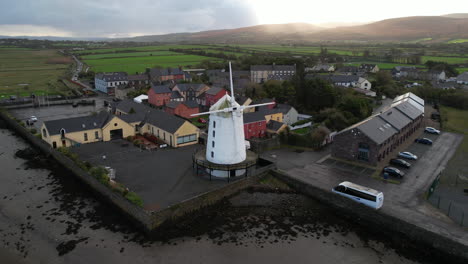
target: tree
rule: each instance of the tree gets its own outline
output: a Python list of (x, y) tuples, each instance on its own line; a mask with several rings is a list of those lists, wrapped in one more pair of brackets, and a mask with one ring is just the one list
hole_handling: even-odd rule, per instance
[(425, 64), (429, 69), (430, 70), (445, 71), (447, 77), (451, 77), (456, 76), (459, 74), (457, 70), (454, 66), (449, 64), (445, 62), (427, 61)]

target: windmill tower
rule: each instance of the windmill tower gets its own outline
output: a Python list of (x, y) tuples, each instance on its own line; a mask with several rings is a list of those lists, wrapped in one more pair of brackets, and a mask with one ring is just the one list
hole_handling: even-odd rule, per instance
[(246, 152), (244, 131), (243, 114), (243, 109), (273, 104), (274, 103), (269, 103), (245, 106), (240, 106), (235, 100), (233, 85), (231, 64), (229, 61), (230, 77), (230, 84), (231, 96), (227, 94), (220, 99), (215, 104), (211, 106), (209, 112), (199, 113), (191, 116), (195, 116), (209, 114), (208, 137), (206, 144), (206, 160), (214, 164), (229, 165), (241, 163), (246, 160)]

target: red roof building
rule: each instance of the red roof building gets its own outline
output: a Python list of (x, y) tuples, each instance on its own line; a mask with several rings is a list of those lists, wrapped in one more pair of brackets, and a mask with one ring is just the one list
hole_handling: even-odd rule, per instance
[(183, 102), (171, 101), (166, 105), (165, 110), (168, 113), (182, 117), (187, 119), (194, 118), (190, 115), (199, 113), (199, 109), (198, 104), (194, 101), (187, 101)]
[(169, 85), (155, 85), (153, 84), (147, 93), (148, 97), (148, 102), (153, 105), (156, 106), (162, 106), (168, 104), (171, 100), (171, 96), (172, 92)]
[(260, 138), (265, 137), (266, 134), (267, 124), (264, 114), (259, 112), (255, 112), (251, 113), (246, 113), (243, 115), (244, 125), (244, 131), (245, 139), (249, 139), (253, 137)]
[(204, 106), (210, 107), (211, 106), (214, 104), (226, 94), (228, 94), (227, 90), (224, 89), (219, 87), (212, 87), (204, 93)]

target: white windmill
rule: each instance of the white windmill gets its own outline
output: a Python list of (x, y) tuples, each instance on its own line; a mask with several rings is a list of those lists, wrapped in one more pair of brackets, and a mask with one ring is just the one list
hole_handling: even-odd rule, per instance
[(227, 94), (220, 99), (215, 104), (210, 107), (210, 111), (191, 115), (196, 116), (210, 114), (208, 129), (208, 138), (206, 144), (206, 160), (212, 163), (226, 165), (238, 164), (246, 160), (246, 152), (244, 131), (243, 114), (244, 109), (273, 104), (273, 102), (261, 104), (245, 106), (240, 106), (235, 100), (232, 76), (231, 62), (229, 62), (230, 78), (230, 83), (231, 97)]

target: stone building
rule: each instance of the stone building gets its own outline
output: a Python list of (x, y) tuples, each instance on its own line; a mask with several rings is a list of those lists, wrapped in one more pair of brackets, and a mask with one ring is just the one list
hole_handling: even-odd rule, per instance
[(332, 156), (348, 160), (362, 162), (374, 165), (392, 153), (396, 148), (407, 140), (421, 126), (424, 114), (424, 100), (411, 93), (397, 97), (393, 104), (388, 109), (370, 117), (341, 131), (334, 136), (334, 142), (332, 146)]

